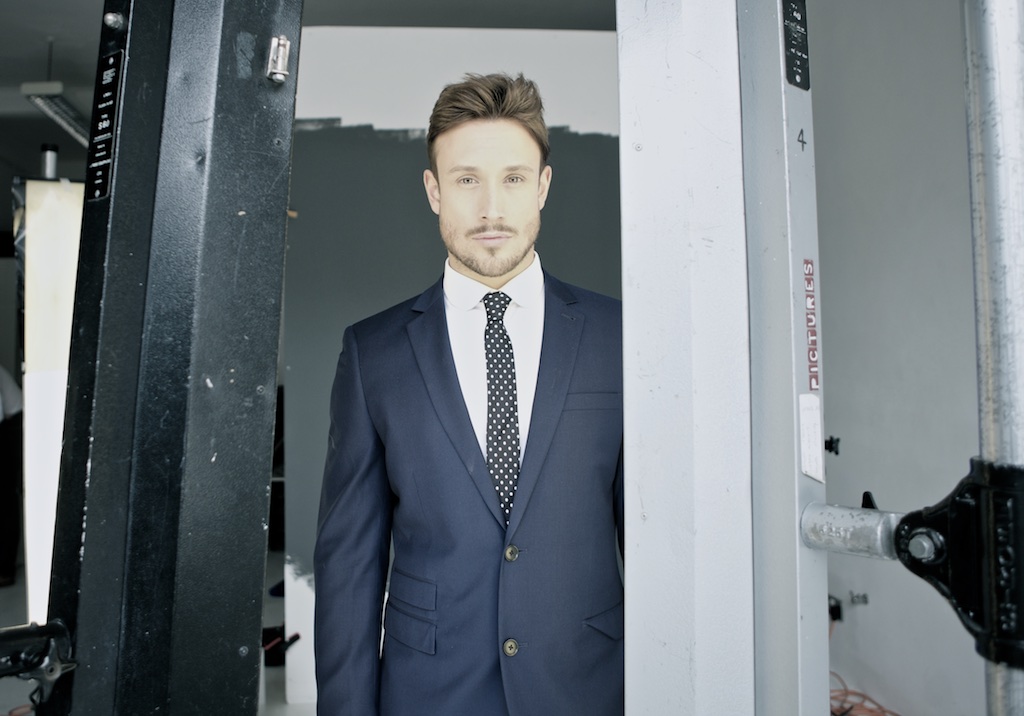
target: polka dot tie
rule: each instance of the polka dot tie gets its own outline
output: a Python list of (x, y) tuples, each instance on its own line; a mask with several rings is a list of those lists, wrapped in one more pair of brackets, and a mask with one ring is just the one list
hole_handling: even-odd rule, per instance
[(503, 321), (505, 312), (511, 300), (507, 294), (495, 292), (484, 296), (483, 300), (487, 315), (487, 324), (484, 335), (487, 373), (487, 391), (488, 405), (486, 439), (488, 469), (493, 481), (507, 527), (517, 485), (520, 449), (515, 368), (512, 345)]

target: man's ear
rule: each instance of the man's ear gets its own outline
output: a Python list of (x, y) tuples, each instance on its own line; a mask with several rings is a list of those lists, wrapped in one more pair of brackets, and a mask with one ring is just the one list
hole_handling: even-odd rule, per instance
[(543, 209), (549, 192), (552, 173), (552, 169), (550, 165), (546, 165), (541, 172), (539, 176), (538, 189), (538, 199), (539, 209)]
[(430, 169), (425, 169), (423, 175), (423, 182), (428, 201), (434, 213), (439, 215), (440, 211), (440, 191), (438, 182), (434, 174)]

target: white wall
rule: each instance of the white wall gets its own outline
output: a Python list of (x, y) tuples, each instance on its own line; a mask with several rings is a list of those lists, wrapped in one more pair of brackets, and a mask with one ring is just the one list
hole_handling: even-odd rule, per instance
[(544, 100), (547, 125), (569, 127), (578, 133), (618, 134), (616, 33), (592, 31), (357, 27), (311, 27), (303, 29), (296, 111), (298, 119), (341, 118), (345, 126), (371, 124), (377, 129), (426, 129), (431, 109), (443, 85), (460, 80), (465, 73), (520, 72), (538, 83)]
[[(961, 15), (959, 0), (808, 0), (811, 76), (814, 93), (824, 355), (826, 433), (841, 437), (840, 456), (827, 456), (828, 501), (857, 506), (864, 490), (872, 490), (881, 509), (906, 512), (939, 502), (969, 470), (968, 461), (978, 450), (972, 262), (969, 211)], [(973, 642), (944, 598), (898, 563), (832, 555), (830, 559), (830, 592), (843, 601), (843, 617), (831, 639), (831, 667), (849, 683), (899, 713), (944, 716), (984, 712), (983, 660), (973, 652)], [(867, 604), (851, 604), (851, 593), (867, 596)]]

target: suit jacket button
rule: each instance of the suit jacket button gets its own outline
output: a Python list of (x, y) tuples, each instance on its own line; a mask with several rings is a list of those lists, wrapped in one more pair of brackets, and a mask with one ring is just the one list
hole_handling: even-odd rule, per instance
[(509, 639), (504, 642), (503, 646), (503, 650), (505, 655), (510, 657), (514, 656), (518, 653), (519, 647), (518, 642), (514, 639)]
[(513, 545), (509, 545), (504, 552), (504, 559), (508, 562), (514, 562), (518, 558), (520, 550), (517, 546)]

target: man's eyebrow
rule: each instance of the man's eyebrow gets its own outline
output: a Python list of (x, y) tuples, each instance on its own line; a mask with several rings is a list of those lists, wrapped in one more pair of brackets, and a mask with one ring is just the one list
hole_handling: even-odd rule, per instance
[[(536, 173), (536, 168), (529, 165), (518, 164), (508, 166), (504, 168), (504, 172), (529, 173)], [(465, 173), (473, 173), (479, 171), (478, 167), (470, 165), (457, 165), (448, 170), (448, 174)]]

